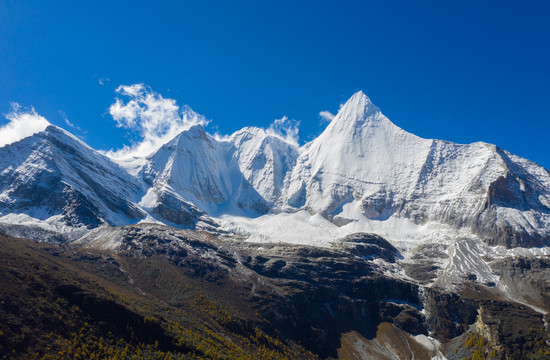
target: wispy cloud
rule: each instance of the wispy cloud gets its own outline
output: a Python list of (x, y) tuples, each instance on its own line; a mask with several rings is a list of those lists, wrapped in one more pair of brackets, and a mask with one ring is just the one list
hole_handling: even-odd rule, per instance
[(0, 128), (0, 147), (7, 145), (44, 130), (44, 129), (51, 124), (43, 117), (38, 114), (34, 108), (26, 110), (16, 103), (12, 103), (12, 111), (4, 117), (10, 122)]
[[(66, 115), (65, 111), (61, 110), (58, 110), (58, 112), (63, 120), (67, 126), (76, 130), (82, 134), (86, 134), (88, 132), (82, 130), (81, 128), (75, 125), (69, 120), (67, 115)], [(77, 136), (80, 137), (82, 136)]]
[(63, 110), (58, 110), (58, 112), (66, 124), (70, 127), (75, 127), (69, 120), (66, 114)]
[(112, 81), (107, 77), (98, 76), (100, 75), (96, 74), (94, 76), (97, 80), (100, 85), (103, 86), (108, 82)]
[(266, 133), (272, 136), (275, 136), (293, 145), (298, 146), (299, 138), (299, 126), (300, 122), (295, 120), (289, 120), (287, 116), (285, 116), (280, 119), (276, 119), (269, 127), (266, 131)]
[(226, 141), (228, 141), (231, 137), (230, 135), (222, 134), (220, 131), (218, 126), (216, 125), (212, 126), (208, 126), (210, 127), (210, 135), (216, 140), (221, 142)]
[(323, 121), (330, 122), (334, 119), (335, 115), (330, 112), (331, 111), (320, 111), (319, 115)]
[(205, 125), (209, 122), (202, 116), (196, 113), (190, 108), (186, 106), (179, 107), (174, 99), (164, 98), (145, 84), (136, 84), (132, 85), (121, 85), (115, 90), (119, 95), (128, 99), (125, 103), (120, 97), (109, 107), (109, 112), (119, 127), (128, 129), (138, 134), (141, 139), (137, 142), (118, 150), (111, 150), (104, 153), (113, 158), (120, 159), (147, 156), (181, 132), (197, 124)]

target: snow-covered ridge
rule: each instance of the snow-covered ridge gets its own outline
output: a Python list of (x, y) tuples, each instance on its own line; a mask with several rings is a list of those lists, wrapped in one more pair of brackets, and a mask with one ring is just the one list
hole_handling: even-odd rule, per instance
[[(358, 92), (350, 98), (319, 137), (301, 148), (259, 128), (246, 127), (224, 139), (217, 139), (198, 125), (182, 132), (147, 158), (115, 163), (66, 132), (52, 126), (42, 132), (0, 149), (0, 203), (1, 221), (12, 222), (16, 213), (42, 221), (54, 218), (70, 226), (96, 227), (104, 222), (114, 225), (144, 221), (161, 222), (190, 229), (204, 223), (215, 227), (227, 221), (228, 227), (235, 228), (235, 219), (255, 219), (263, 215), (302, 213), (321, 218), (336, 228), (383, 232), (397, 224), (410, 224), (411, 228), (449, 228), (468, 233), (492, 245), (503, 245), (507, 247), (548, 245), (550, 237), (550, 175), (544, 168), (489, 144), (479, 142), (465, 145), (438, 140), (422, 139), (401, 129), (384, 116), (363, 92)], [(395, 233), (393, 241), (402, 241)]]
[(54, 126), (48, 126), (44, 131), (11, 144), (0, 148), (0, 210), (3, 222), (17, 223), (20, 218), (25, 224), (33, 219), (39, 222), (48, 223), (55, 228), (89, 228), (98, 226), (105, 222), (115, 225), (123, 225), (141, 218), (145, 214), (132, 202), (141, 192), (138, 182), (123, 169), (67, 132)]

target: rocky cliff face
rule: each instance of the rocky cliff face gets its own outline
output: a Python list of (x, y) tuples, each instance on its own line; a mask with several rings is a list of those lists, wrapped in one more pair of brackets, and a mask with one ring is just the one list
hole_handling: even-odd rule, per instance
[(342, 334), (354, 330), (368, 337), (375, 336), (379, 323), (386, 322), (414, 335), (429, 333), (421, 311), (423, 307), (418, 285), (386, 276), (383, 272), (391, 268), (401, 254), (385, 240), (375, 235), (359, 234), (342, 239), (338, 246), (328, 249), (307, 246), (263, 245), (227, 239), (222, 241), (209, 235), (188, 231), (178, 231), (168, 228), (150, 225), (115, 229), (98, 229), (73, 245), (89, 249), (110, 249), (116, 253), (132, 257), (145, 257), (164, 256), (189, 275), (223, 287), (232, 287), (233, 301), (246, 301), (252, 309), (279, 331), (282, 337), (300, 343), (313, 352), (324, 356), (336, 357)]
[[(206, 233), (178, 230), (156, 225), (141, 225), (115, 229), (109, 228), (97, 229), (73, 245), (84, 249), (108, 251), (129, 258), (152, 259), (160, 256), (176, 266), (188, 276), (203, 282), (221, 297), (246, 308), (266, 321), (278, 332), (281, 339), (298, 343), (323, 358), (335, 358), (344, 355), (359, 359), (369, 354), (381, 359), (410, 359), (411, 351), (421, 358), (426, 354), (432, 354), (430, 358), (447, 353), (448, 359), (454, 359), (456, 354), (466, 357), (474, 350), (465, 346), (467, 338), (483, 332), (474, 329), (481, 313), (494, 341), (485, 343), (487, 353), (492, 349), (501, 356), (529, 351), (525, 345), (517, 345), (513, 339), (545, 339), (543, 316), (530, 307), (503, 297), (494, 287), (481, 284), (474, 279), (465, 279), (460, 289), (452, 293), (438, 286), (426, 287), (414, 280), (395, 276), (403, 271), (404, 258), (400, 252), (384, 239), (373, 234), (359, 233), (341, 239), (330, 248), (282, 244), (258, 244), (230, 236), (215, 237)], [(508, 327), (515, 321), (521, 322), (522, 331), (509, 331)], [(529, 265), (535, 274), (535, 267), (545, 267), (541, 262)], [(537, 330), (533, 338), (528, 335), (530, 326)]]

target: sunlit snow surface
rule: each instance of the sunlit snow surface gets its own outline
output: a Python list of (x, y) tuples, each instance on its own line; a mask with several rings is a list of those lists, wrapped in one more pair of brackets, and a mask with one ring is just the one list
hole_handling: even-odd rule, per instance
[[(438, 234), (431, 233), (429, 225), (423, 226), (416, 225), (407, 219), (390, 218), (384, 221), (376, 221), (362, 217), (344, 226), (339, 227), (318, 214), (311, 215), (306, 211), (302, 210), (292, 213), (270, 214), (254, 218), (224, 215), (218, 219), (223, 229), (244, 236), (251, 242), (266, 242), (283, 243), (318, 246), (330, 246), (336, 241), (349, 234), (360, 232), (375, 233), (383, 237), (390, 239), (395, 246), (402, 251), (406, 251), (417, 245), (420, 239), (427, 238)], [(441, 224), (436, 228), (440, 230)]]
[(0, 223), (4, 223), (8, 224), (35, 227), (42, 230), (63, 233), (70, 233), (83, 234), (89, 230), (84, 227), (78, 227), (70, 226), (63, 222), (61, 214), (48, 217), (43, 220), (29, 216), (29, 215), (21, 213), (22, 214), (8, 214), (4, 216), (0, 216)]

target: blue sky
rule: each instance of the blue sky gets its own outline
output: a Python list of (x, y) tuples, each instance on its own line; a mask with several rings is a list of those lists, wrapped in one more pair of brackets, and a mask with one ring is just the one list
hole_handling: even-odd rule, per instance
[[(80, 136), (94, 148), (109, 150), (137, 140), (135, 132), (119, 127), (109, 112), (119, 85), (145, 84), (166, 99), (175, 99), (179, 105), (186, 104), (210, 120), (209, 130), (227, 134), (246, 126), (268, 127), (273, 120), (285, 116), (300, 122), (300, 142), (308, 141), (320, 133), (326, 125), (319, 115), (319, 111), (337, 112), (339, 105), (358, 90), (363, 90), (395, 124), (425, 138), (438, 138), (462, 143), (487, 141), (550, 168), (549, 136), (550, 54), (550, 1), (296, 1), (209, 1), (56, 2), (4, 0), (0, 3), (0, 113), (9, 114), (11, 101), (35, 109), (38, 114)], [(76, 127), (72, 128), (64, 122), (64, 115)]]

